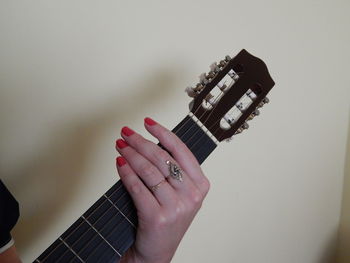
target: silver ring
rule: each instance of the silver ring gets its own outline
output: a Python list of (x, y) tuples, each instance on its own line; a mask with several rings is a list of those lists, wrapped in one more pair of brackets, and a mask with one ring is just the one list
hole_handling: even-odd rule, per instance
[(166, 163), (169, 167), (169, 174), (170, 172), (169, 176), (176, 180), (180, 181), (181, 182), (183, 181), (182, 172), (182, 170), (175, 164), (168, 160), (167, 159)]

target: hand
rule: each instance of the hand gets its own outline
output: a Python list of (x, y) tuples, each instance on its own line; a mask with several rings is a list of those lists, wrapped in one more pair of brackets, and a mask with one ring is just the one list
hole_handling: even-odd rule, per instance
[[(123, 128), (121, 134), (124, 140), (117, 140), (116, 147), (121, 156), (117, 158), (117, 168), (124, 185), (130, 194), (137, 210), (139, 223), (135, 242), (120, 262), (147, 263), (166, 263), (170, 262), (182, 238), (200, 207), (209, 189), (209, 181), (203, 174), (197, 160), (183, 142), (173, 133), (149, 118), (145, 118), (145, 127), (169, 152), (164, 150), (127, 127)], [(169, 168), (166, 161), (170, 161), (182, 169), (183, 182), (169, 177)], [(156, 185), (157, 190), (151, 188)]]

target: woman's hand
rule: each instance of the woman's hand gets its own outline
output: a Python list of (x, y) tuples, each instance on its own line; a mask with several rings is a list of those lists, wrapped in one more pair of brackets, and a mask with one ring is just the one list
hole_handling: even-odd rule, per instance
[[(121, 262), (144, 263), (166, 263), (170, 262), (182, 238), (200, 207), (209, 189), (209, 182), (202, 172), (197, 160), (183, 142), (174, 134), (151, 119), (145, 118), (145, 127), (169, 152), (164, 150), (152, 142), (145, 139), (140, 135), (127, 127), (123, 128), (121, 134), (124, 140), (117, 140), (116, 147), (121, 156), (117, 158), (117, 168), (124, 185), (130, 194), (136, 207), (138, 216), (138, 227), (136, 239), (133, 247), (129, 249)], [(169, 168), (167, 161), (177, 165), (182, 171), (182, 181), (169, 176)]]

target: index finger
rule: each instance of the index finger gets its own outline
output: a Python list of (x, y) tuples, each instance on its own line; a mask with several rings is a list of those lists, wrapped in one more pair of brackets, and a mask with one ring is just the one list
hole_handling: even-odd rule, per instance
[(195, 182), (200, 183), (205, 179), (199, 164), (196, 158), (184, 143), (172, 132), (153, 120), (149, 118), (145, 118), (145, 127), (152, 135), (158, 139), (162, 146), (164, 146), (166, 149), (174, 158), (186, 172)]

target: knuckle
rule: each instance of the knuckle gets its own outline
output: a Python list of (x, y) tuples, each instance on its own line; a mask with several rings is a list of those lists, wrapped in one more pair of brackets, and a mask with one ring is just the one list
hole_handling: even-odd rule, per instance
[(203, 177), (203, 179), (201, 183), (202, 187), (203, 190), (205, 195), (209, 192), (210, 188), (211, 184), (210, 186), (210, 181), (205, 177)]
[(192, 205), (196, 208), (201, 206), (203, 200), (203, 196), (199, 190), (194, 190), (193, 192), (192, 190), (191, 197), (191, 201)]
[(141, 185), (139, 183), (135, 182), (133, 183), (131, 183), (130, 186), (130, 190), (131, 194), (135, 194), (135, 195), (140, 193), (141, 191)]
[(170, 156), (166, 151), (162, 150), (157, 150), (159, 151), (155, 151), (154, 155), (156, 156), (153, 156), (157, 159), (159, 159), (165, 162), (165, 161), (170, 159)]
[(145, 164), (143, 164), (140, 168), (142, 175), (144, 175), (144, 176), (149, 178), (154, 177), (154, 176), (157, 172), (156, 168), (151, 164), (147, 163)]

